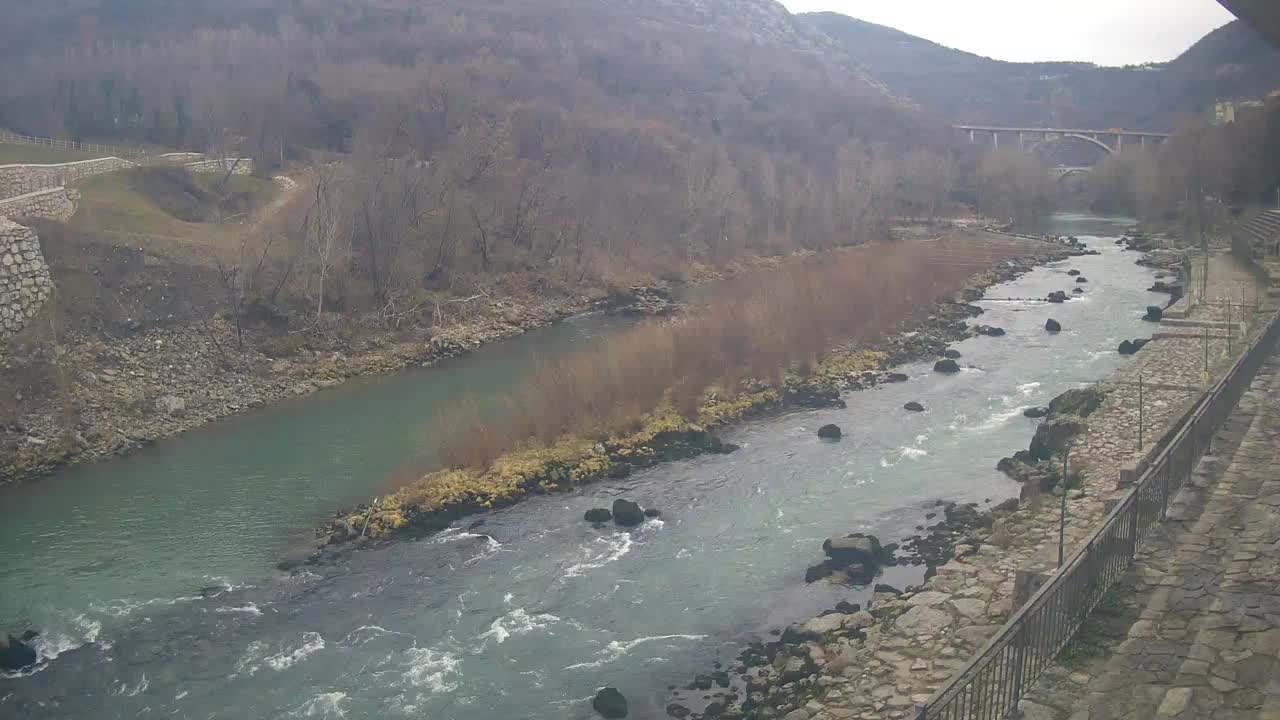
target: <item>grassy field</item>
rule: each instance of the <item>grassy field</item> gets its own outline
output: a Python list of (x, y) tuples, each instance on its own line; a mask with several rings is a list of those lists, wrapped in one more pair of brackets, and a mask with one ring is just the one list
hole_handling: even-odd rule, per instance
[[(142, 246), (155, 253), (202, 264), (212, 261), (213, 253), (225, 254), (235, 252), (247, 227), (240, 218), (225, 223), (187, 222), (168, 213), (153, 199), (140, 191), (129, 172), (115, 172), (88, 178), (74, 184), (81, 193), (79, 208), (69, 224), (89, 231), (106, 234), (114, 240)], [(232, 189), (253, 193), (258, 207), (268, 204), (279, 190), (271, 181), (237, 175), (229, 180)], [(210, 186), (221, 178), (214, 174), (194, 174), (196, 183)]]
[(107, 156), (102, 153), (91, 153), (32, 145), (6, 144), (0, 144), (0, 165), (9, 164), (53, 164), (78, 161)]

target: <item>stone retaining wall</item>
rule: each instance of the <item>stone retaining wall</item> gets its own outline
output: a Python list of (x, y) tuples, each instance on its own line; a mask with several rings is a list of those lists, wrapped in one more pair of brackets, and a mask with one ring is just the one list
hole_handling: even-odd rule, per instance
[(132, 162), (116, 157), (102, 158), (68, 163), (47, 165), (33, 164), (0, 165), (0, 198), (10, 198), (70, 183), (83, 178), (135, 166)]
[(61, 186), (49, 189), (37, 191), (6, 199), (0, 200), (0, 218), (40, 217), (63, 221), (69, 220), (75, 211), (76, 191)]
[(191, 172), (208, 173), (225, 172), (230, 168), (233, 175), (252, 175), (254, 165), (251, 158), (226, 158), (221, 160), (206, 160), (188, 163), (182, 166)]
[(52, 281), (35, 232), (6, 218), (0, 217), (0, 340), (6, 340), (27, 325), (53, 293)]

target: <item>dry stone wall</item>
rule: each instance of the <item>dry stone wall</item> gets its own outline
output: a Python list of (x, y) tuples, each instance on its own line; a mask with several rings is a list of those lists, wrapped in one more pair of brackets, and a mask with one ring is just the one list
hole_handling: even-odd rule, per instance
[(54, 188), (29, 193), (6, 199), (0, 199), (0, 218), (42, 217), (60, 221), (67, 221), (75, 213), (75, 202), (78, 198), (76, 191), (59, 186)]
[(83, 178), (135, 166), (132, 162), (116, 157), (102, 158), (61, 164), (45, 165), (34, 164), (0, 165), (0, 198), (10, 198), (67, 184)]
[(51, 277), (41, 251), (36, 233), (31, 229), (0, 216), (0, 341), (6, 340), (27, 325), (53, 293), (53, 287)]
[(232, 175), (248, 175), (252, 174), (254, 166), (251, 158), (226, 158), (219, 160), (208, 160), (186, 163), (182, 166), (191, 172), (209, 173), (224, 172), (230, 169)]

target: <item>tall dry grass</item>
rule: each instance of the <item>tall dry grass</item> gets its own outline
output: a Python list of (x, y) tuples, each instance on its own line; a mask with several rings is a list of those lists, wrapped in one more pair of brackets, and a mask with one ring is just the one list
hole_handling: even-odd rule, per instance
[(841, 343), (870, 344), (901, 325), (927, 317), (935, 301), (960, 289), (973, 275), (1000, 260), (1028, 252), (1026, 244), (946, 241), (937, 243), (879, 244), (802, 259), (727, 282), (705, 304), (672, 321), (647, 321), (596, 346), (545, 363), (494, 413), (480, 413), (475, 403), (449, 409), (437, 420), (435, 436), (443, 439), (440, 458), (451, 467), (485, 467), (505, 452), (531, 445), (547, 445), (568, 433), (598, 439), (637, 428), (644, 415), (668, 404), (692, 419), (710, 389), (731, 397), (750, 379), (779, 384), (787, 370), (805, 372)]

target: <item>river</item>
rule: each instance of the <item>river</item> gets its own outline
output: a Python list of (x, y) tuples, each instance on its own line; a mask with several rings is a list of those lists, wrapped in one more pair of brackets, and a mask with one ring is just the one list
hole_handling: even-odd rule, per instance
[[(627, 322), (588, 315), (494, 345), (437, 367), (355, 382), (198, 430), (122, 459), (74, 468), (0, 494), (0, 618), (13, 629), (40, 628), (44, 662), (35, 673), (0, 680), (0, 714), (5, 717), (346, 718), (424, 717), (466, 720), (592, 717), (588, 697), (606, 683), (623, 689), (636, 717), (662, 717), (667, 688), (734, 656), (744, 640), (866, 592), (802, 580), (805, 567), (820, 560), (823, 537), (861, 530), (893, 542), (912, 533), (937, 498), (994, 503), (1017, 494), (1018, 486), (993, 469), (997, 459), (1027, 444), (1036, 426), (1020, 412), (1074, 386), (1102, 379), (1125, 360), (1114, 351), (1120, 340), (1151, 335), (1140, 315), (1168, 297), (1145, 292), (1153, 274), (1114, 244), (1125, 223), (1065, 214), (1054, 218), (1052, 232), (1076, 234), (1103, 254), (1056, 263), (989, 290), (990, 297), (1038, 297), (1075, 286), (1065, 270), (1076, 267), (1088, 278), (1085, 294), (1065, 304), (985, 301), (981, 323), (1005, 327), (1007, 336), (960, 341), (962, 373), (942, 377), (925, 362), (904, 368), (911, 381), (847, 395), (848, 408), (800, 412), (748, 423), (725, 435), (740, 451), (671, 463), (570, 494), (536, 497), (485, 517), (483, 526), (362, 551), (340, 564), (289, 576), (273, 566), (327, 510), (373, 496), (387, 476), (430, 442), (421, 432), (433, 409), (468, 392), (497, 398), (542, 358), (607, 335)], [(581, 520), (582, 512), (623, 495), (665, 513), (634, 530), (596, 529)], [(818, 441), (815, 428), (831, 421), (845, 428), (841, 443)], [(915, 582), (912, 569), (891, 569), (885, 582)], [(1059, 336), (1042, 330), (1048, 316), (1063, 323)], [(926, 405), (925, 414), (901, 410), (909, 399)]]

